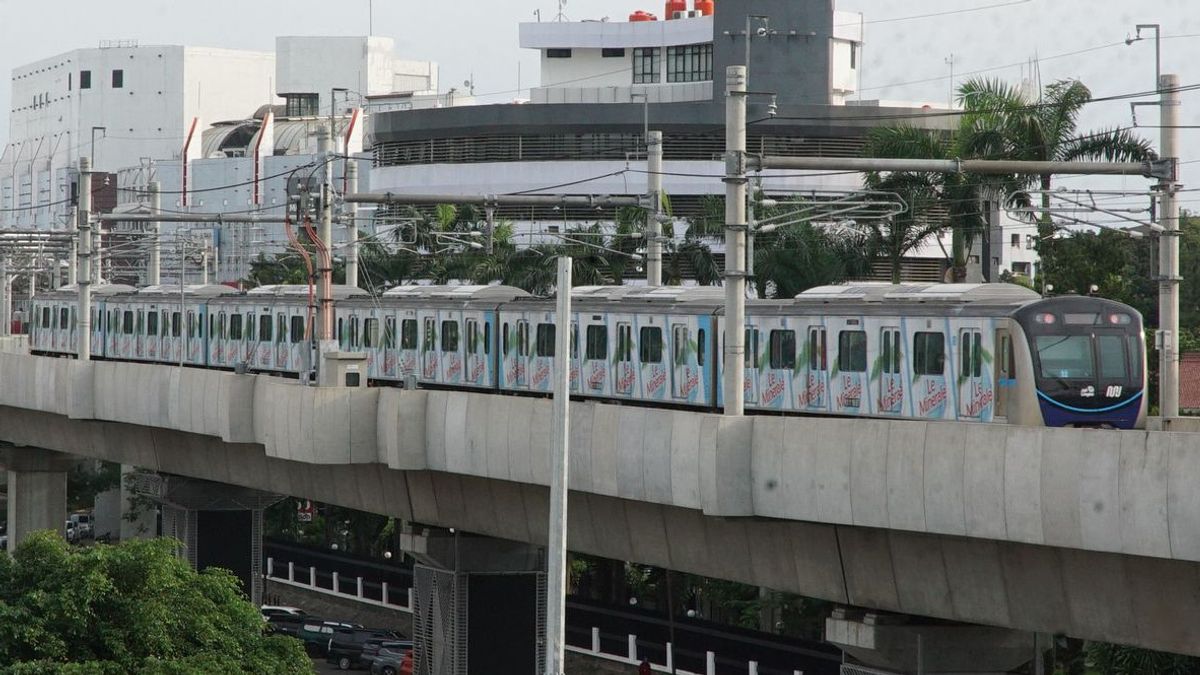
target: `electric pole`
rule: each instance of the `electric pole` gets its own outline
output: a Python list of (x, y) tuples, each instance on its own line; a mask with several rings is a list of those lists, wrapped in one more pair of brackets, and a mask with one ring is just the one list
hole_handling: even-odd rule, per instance
[(79, 160), (79, 184), (77, 229), (78, 233), (78, 309), (77, 313), (78, 333), (77, 353), (79, 361), (87, 361), (91, 359), (90, 346), (91, 322), (91, 284), (92, 280), (91, 259), (92, 242), (91, 237), (91, 161), (87, 158), (82, 156)]
[(724, 414), (728, 416), (739, 416), (743, 415), (744, 399), (745, 278), (746, 196), (746, 66), (728, 66), (726, 70), (726, 170), (725, 227), (726, 243), (725, 266), (725, 289), (726, 321), (724, 341), (724, 376), (723, 380)]
[(1160, 237), (1160, 266), (1159, 331), (1157, 336), (1160, 364), (1160, 414), (1167, 426), (1179, 413), (1179, 355), (1177, 350), (1179, 330), (1179, 248), (1178, 163), (1179, 115), (1181, 104), (1178, 75), (1173, 74), (1160, 75), (1158, 84), (1160, 95), (1161, 157), (1170, 165), (1170, 176), (1159, 181), (1157, 188), (1160, 192), (1161, 212), (1163, 231)]
[(650, 131), (647, 135), (647, 189), (650, 202), (646, 210), (648, 242), (647, 247), (647, 260), (646, 269), (648, 286), (662, 286), (662, 223), (660, 219), (662, 211), (661, 205), (663, 158), (663, 135), (661, 131)]

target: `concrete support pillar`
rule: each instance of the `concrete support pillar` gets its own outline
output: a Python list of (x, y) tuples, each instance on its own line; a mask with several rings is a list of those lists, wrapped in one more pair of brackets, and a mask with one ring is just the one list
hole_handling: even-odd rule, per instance
[(471, 675), (488, 675), (495, 672), (495, 663), (506, 663), (506, 672), (544, 673), (546, 617), (546, 585), (542, 550), (528, 544), (439, 530), (428, 529), (402, 536), (407, 552), (415, 557), (413, 599), (414, 672), (449, 673), (465, 672)]
[(1036, 654), (1049, 648), (1051, 640), (1039, 640), (1037, 634), (1015, 630), (966, 624), (935, 623), (920, 617), (870, 612), (839, 607), (826, 622), (826, 640), (844, 650), (854, 661), (870, 667), (894, 672), (947, 673), (958, 675), (998, 675), (1011, 672), (1029, 663)]
[(67, 507), (67, 472), (73, 464), (73, 458), (69, 455), (39, 448), (15, 447), (0, 451), (0, 460), (7, 472), (7, 492), (8, 542), (9, 550), (13, 550), (31, 533), (40, 530), (53, 530), (63, 534)]

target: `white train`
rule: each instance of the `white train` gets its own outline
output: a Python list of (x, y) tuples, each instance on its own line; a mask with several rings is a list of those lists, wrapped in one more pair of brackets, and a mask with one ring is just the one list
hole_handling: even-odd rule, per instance
[[(1141, 315), (1124, 304), (1097, 298), (1070, 296), (1044, 299), (1023, 287), (1005, 284), (854, 284), (811, 289), (791, 300), (748, 301), (744, 377), (747, 410), (850, 416), (1130, 428), (1144, 427), (1146, 361)], [(550, 392), (555, 344), (554, 302), (505, 286), (403, 286), (376, 297), (344, 286), (334, 290), (336, 331), (342, 350), (367, 353), (368, 379), (377, 384), (402, 383), (414, 377), (418, 385), (515, 393)], [(721, 343), (723, 290), (709, 287), (620, 287), (574, 288), (571, 345), (571, 391), (582, 397), (715, 410), (723, 406)], [(300, 376), (308, 371), (311, 350), (310, 293), (308, 286), (271, 286), (244, 293), (225, 286), (151, 287), (100, 286), (95, 289), (91, 339), (94, 358), (154, 362)], [(31, 349), (40, 354), (70, 356), (76, 347), (76, 292), (70, 288), (37, 296), (31, 307)]]

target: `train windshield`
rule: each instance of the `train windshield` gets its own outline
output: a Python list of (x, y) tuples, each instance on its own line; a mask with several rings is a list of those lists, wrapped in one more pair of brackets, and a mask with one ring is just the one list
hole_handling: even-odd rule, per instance
[(1050, 379), (1079, 379), (1092, 380), (1098, 378), (1105, 381), (1125, 381), (1140, 376), (1140, 368), (1135, 368), (1131, 375), (1129, 348), (1127, 336), (1112, 334), (1096, 335), (1044, 335), (1035, 337), (1035, 344), (1042, 377)]

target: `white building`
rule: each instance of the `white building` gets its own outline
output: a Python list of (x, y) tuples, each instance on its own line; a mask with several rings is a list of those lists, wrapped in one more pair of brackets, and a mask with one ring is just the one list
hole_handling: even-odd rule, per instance
[(271, 53), (163, 45), (139, 45), (132, 43), (104, 43), (98, 48), (78, 49), (13, 69), (8, 142), (0, 156), (0, 227), (62, 227), (73, 173), (81, 156), (92, 156), (95, 170), (108, 171), (139, 164), (142, 160), (179, 158), (184, 138), (193, 119), (214, 120), (237, 116), (270, 100), (275, 64)]

